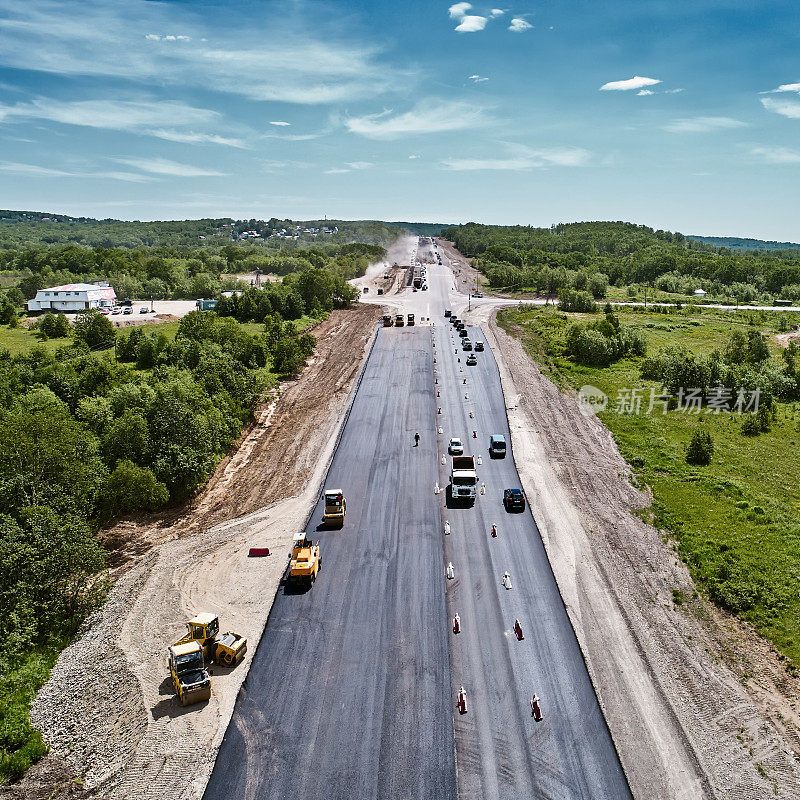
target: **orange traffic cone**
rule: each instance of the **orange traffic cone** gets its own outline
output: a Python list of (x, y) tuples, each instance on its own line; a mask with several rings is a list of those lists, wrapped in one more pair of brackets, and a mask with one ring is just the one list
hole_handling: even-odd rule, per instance
[(467, 706), (467, 698), (466, 693), (462, 685), (458, 694), (458, 709), (461, 714), (466, 714), (468, 709)]
[(453, 619), (453, 630), (454, 634), (459, 634), (461, 629), (460, 624), (460, 617), (457, 613)]

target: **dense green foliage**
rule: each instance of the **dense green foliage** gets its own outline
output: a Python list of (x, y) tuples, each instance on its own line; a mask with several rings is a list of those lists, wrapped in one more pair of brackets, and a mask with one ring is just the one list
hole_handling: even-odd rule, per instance
[(701, 288), (718, 298), (735, 298), (740, 302), (757, 301), (769, 303), (777, 297), (800, 301), (800, 250), (744, 251), (715, 247), (684, 235), (621, 222), (588, 222), (556, 225), (549, 228), (484, 226), (473, 223), (445, 229), (442, 236), (453, 241), (461, 252), (473, 259), (492, 287), (509, 291), (533, 291), (553, 297), (566, 289), (588, 291), (596, 298), (604, 298), (608, 285), (619, 287), (635, 284), (650, 286), (665, 292), (689, 294)]
[[(797, 575), (800, 570), (800, 526), (796, 498), (796, 477), (800, 464), (800, 403), (795, 376), (796, 349), (771, 345), (771, 335), (799, 322), (795, 314), (771, 312), (732, 312), (669, 309), (617, 308), (620, 325), (647, 339), (650, 356), (632, 355), (602, 366), (579, 363), (569, 351), (569, 336), (577, 318), (545, 307), (500, 313), (500, 322), (521, 339), (548, 376), (564, 388), (597, 387), (610, 398), (607, 409), (599, 413), (634, 472), (638, 485), (651, 489), (653, 503), (642, 515), (662, 531), (688, 566), (699, 589), (724, 608), (749, 621), (787, 656), (787, 667), (800, 662), (800, 597), (797, 592)], [(585, 328), (605, 321), (597, 315), (580, 315), (577, 320)], [(746, 387), (741, 411), (735, 410), (741, 381)], [(690, 389), (698, 389), (699, 403), (689, 402)], [(760, 386), (758, 410), (749, 403)]]
[(605, 318), (588, 323), (571, 325), (566, 332), (566, 352), (579, 363), (596, 366), (604, 366), (624, 357), (645, 355), (647, 342), (645, 336), (641, 333), (621, 324), (617, 315), (613, 314), (609, 305), (605, 313)]

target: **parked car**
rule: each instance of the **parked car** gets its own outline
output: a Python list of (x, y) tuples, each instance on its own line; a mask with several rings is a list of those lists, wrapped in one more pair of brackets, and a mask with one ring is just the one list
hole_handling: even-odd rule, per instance
[(145, 314), (149, 313), (149, 309), (145, 306), (139, 308), (139, 313), (141, 314)]
[(475, 291), (472, 296), (474, 297), (472, 298), (483, 298), (483, 293), (479, 291)]
[(460, 438), (452, 438), (449, 440), (448, 451), (450, 455), (463, 455), (464, 450), (462, 442)]
[(481, 352), (484, 351), (484, 345), (483, 341), (476, 341), (475, 346), (475, 351)]
[(126, 315), (130, 315), (134, 312), (133, 311), (132, 307), (128, 306), (124, 308), (123, 314)]
[(118, 315), (123, 312), (122, 311), (122, 307), (116, 306), (112, 308), (111, 313), (113, 315)]
[(109, 308), (104, 307), (99, 309), (101, 314), (105, 315), (109, 315), (111, 313)]
[(517, 488), (508, 488), (504, 490), (503, 503), (507, 512), (516, 511), (525, 511), (525, 498), (521, 489)]
[(467, 366), (476, 366), (477, 364), (477, 359), (475, 355), (474, 354), (470, 354), (466, 361)]

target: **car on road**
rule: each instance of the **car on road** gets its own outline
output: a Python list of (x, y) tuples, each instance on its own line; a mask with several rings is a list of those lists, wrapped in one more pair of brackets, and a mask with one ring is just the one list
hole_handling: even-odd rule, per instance
[(461, 328), (460, 330), (459, 328), (459, 336), (463, 338), (468, 337), (468, 332), (465, 328)]
[(141, 314), (145, 314), (149, 313), (149, 309), (146, 307), (140, 307), (139, 309), (139, 313)]
[(505, 437), (499, 434), (494, 434), (490, 436), (489, 445), (489, 451), (490, 457), (503, 458), (505, 457), (507, 448)]
[(452, 311), (449, 309), (445, 309), (444, 312), (444, 316), (447, 317), (451, 317)]
[(477, 359), (473, 352), (467, 359), (466, 362), (467, 366), (476, 366), (477, 364)]
[(503, 503), (507, 512), (516, 511), (525, 511), (525, 498), (521, 489), (517, 488), (508, 488), (504, 490)]
[(118, 306), (116, 306), (112, 308), (111, 313), (113, 315), (118, 315), (122, 313), (122, 308)]
[(472, 351), (473, 347), (472, 343), (468, 338), (464, 338), (462, 342), (462, 349), (465, 351)]
[(483, 298), (483, 293), (478, 291), (477, 291), (473, 293), (472, 297), (475, 298)]
[(464, 450), (462, 440), (459, 438), (452, 438), (449, 440), (448, 451), (450, 455), (463, 455)]
[(111, 313), (109, 308), (101, 308), (100, 311), (100, 313), (104, 315), (108, 315)]
[(132, 307), (129, 306), (124, 308), (123, 314), (126, 315), (130, 315), (134, 312), (133, 311)]
[(475, 344), (475, 351), (480, 352), (484, 351), (484, 345), (483, 341), (476, 341)]

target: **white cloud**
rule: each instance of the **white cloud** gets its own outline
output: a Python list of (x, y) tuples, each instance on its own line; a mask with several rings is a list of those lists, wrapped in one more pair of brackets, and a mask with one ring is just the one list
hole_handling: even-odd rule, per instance
[(727, 129), (746, 127), (747, 123), (728, 117), (723, 117), (699, 116), (701, 117), (684, 118), (673, 120), (665, 126), (665, 130), (676, 133), (696, 133), (709, 132), (714, 130)]
[(458, 101), (446, 101), (436, 103), (429, 100), (404, 113), (394, 114), (392, 110), (386, 110), (377, 114), (348, 118), (344, 120), (345, 127), (352, 133), (375, 139), (396, 139), (408, 135), (429, 134), (455, 130), (472, 129), (486, 125), (488, 121), (482, 109)]
[(789, 92), (796, 93), (800, 93), (800, 83), (793, 83), (791, 84), (785, 84), (780, 86), (775, 89), (769, 91), (769, 93), (784, 93)]
[(675, 88), (673, 89), (665, 90), (664, 94), (676, 94), (685, 91), (685, 89), (683, 88)]
[(119, 158), (115, 160), (121, 163), (149, 173), (178, 177), (197, 177), (220, 176), (225, 174), (217, 171), (201, 168), (161, 158)]
[(70, 102), (62, 102), (47, 98), (36, 98), (30, 102), (4, 106), (0, 105), (0, 122), (9, 122), (31, 120), (43, 120), (63, 124), (149, 135), (166, 140), (184, 143), (209, 143), (242, 148), (248, 146), (240, 139), (196, 130), (200, 128), (215, 127), (221, 123), (221, 115), (214, 111), (195, 107), (176, 101), (135, 101), (93, 100)]
[(407, 157), (410, 159), (419, 159), (421, 155), (417, 154), (412, 154)]
[(637, 91), (637, 96), (647, 96), (654, 95), (654, 91), (647, 89), (643, 89), (638, 92)]
[(586, 165), (591, 160), (591, 153), (581, 148), (562, 147), (558, 148), (533, 148), (522, 145), (506, 145), (509, 155), (503, 158), (496, 157), (482, 158), (453, 158), (447, 159), (441, 163), (447, 169), (457, 171), (501, 170), (506, 171), (523, 171), (554, 166), (576, 167)]
[(452, 19), (460, 19), (466, 15), (466, 12), (472, 8), (471, 4), (467, 2), (459, 2), (449, 6), (448, 13)]
[(153, 180), (147, 176), (132, 173), (114, 171), (104, 172), (70, 171), (43, 167), (32, 164), (13, 162), (0, 162), (0, 172), (2, 172), (30, 177), (43, 177), (50, 178), (54, 177), (110, 179), (131, 182), (145, 182)]
[(474, 81), (472, 82), (476, 83), (485, 82), (490, 78), (481, 76), (477, 74), (472, 74), (474, 75), (468, 76), (468, 80)]
[(796, 164), (800, 163), (800, 152), (783, 147), (775, 146), (758, 146), (751, 148), (750, 154), (767, 163), (776, 164)]
[(285, 127), (291, 125), (291, 123), (284, 121), (270, 121), (269, 124), (275, 126)]
[[(211, 23), (194, 4), (154, 2), (147, 0), (95, 0), (81, 5), (78, 14), (72, 4), (49, 0), (0, 0), (0, 66), (69, 76), (83, 76), (167, 86), (196, 87), (217, 92), (228, 92), (261, 101), (277, 101), (304, 104), (325, 104), (371, 97), (377, 93), (409, 86), (409, 74), (379, 61), (380, 47), (373, 42), (359, 42), (343, 20), (332, 16), (322, 22), (317, 15), (272, 15), (263, 21), (246, 10), (231, 10), (221, 22)], [(147, 31), (180, 30), (174, 39), (146, 39)], [(207, 36), (213, 23), (213, 37)]]
[(633, 78), (617, 81), (608, 82), (600, 87), (600, 91), (627, 91), (639, 89), (661, 83), (661, 80), (646, 77), (634, 76)]
[(764, 108), (775, 113), (779, 114), (788, 118), (796, 119), (800, 118), (800, 102), (786, 99), (779, 99), (767, 97), (763, 97), (760, 99)]
[(166, 35), (149, 33), (145, 35), (145, 39), (152, 41), (191, 41), (191, 37), (183, 35), (176, 35), (170, 34)]
[(522, 18), (512, 18), (511, 23), (509, 26), (508, 30), (514, 32), (523, 32), (532, 28), (533, 26), (526, 20)]
[(351, 170), (347, 168), (331, 168), (324, 171), (324, 174), (340, 174), (349, 173)]
[(491, 17), (495, 18), (503, 15), (507, 12), (503, 9), (496, 8), (492, 8), (490, 12)]
[(354, 170), (359, 170), (368, 169), (374, 166), (374, 163), (370, 162), (362, 161), (358, 161), (354, 162), (347, 162), (347, 167)]
[(461, 22), (455, 29), (455, 31), (460, 33), (471, 32), (478, 32), (484, 29), (488, 21), (487, 17), (472, 15), (466, 15), (461, 18)]

